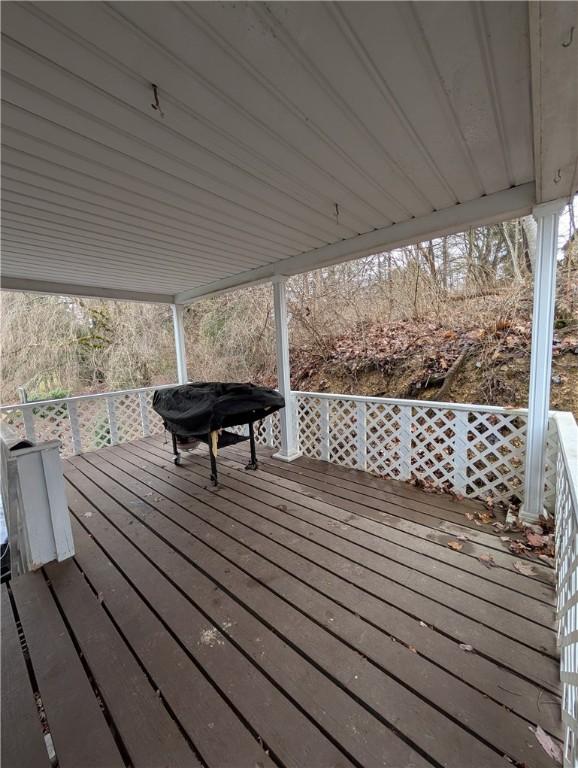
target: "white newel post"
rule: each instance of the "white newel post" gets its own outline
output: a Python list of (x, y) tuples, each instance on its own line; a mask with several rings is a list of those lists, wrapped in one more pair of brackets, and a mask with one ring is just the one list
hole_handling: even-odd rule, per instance
[(528, 414), (525, 471), (524, 499), (520, 515), (527, 522), (537, 520), (544, 512), (545, 455), (550, 393), (557, 256), (558, 218), (567, 201), (559, 200), (538, 205), (533, 212), (537, 225), (536, 256), (534, 272), (534, 289)]
[(295, 402), (291, 393), (290, 378), (289, 345), (287, 306), (286, 301), (286, 277), (277, 277), (273, 282), (274, 307), (276, 334), (276, 343), (278, 388), (285, 399), (286, 407), (280, 411), (281, 450), (274, 457), (287, 461), (292, 461), (301, 455), (298, 446), (296, 429)]
[(186, 384), (188, 381), (184, 332), (183, 317), (184, 305), (180, 304), (172, 304), (174, 335), (176, 352), (177, 370), (177, 376), (179, 384)]

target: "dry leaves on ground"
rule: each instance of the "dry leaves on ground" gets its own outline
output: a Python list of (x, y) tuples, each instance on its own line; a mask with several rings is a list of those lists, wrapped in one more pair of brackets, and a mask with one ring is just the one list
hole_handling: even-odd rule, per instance
[(447, 544), (448, 547), (455, 551), (461, 551), (463, 547), (463, 543), (462, 545), (459, 541), (449, 541)]
[(459, 647), (460, 649), (466, 652), (473, 652), (474, 650), (473, 646), (469, 644), (465, 644), (463, 643), (459, 645)]
[(478, 557), (479, 561), (483, 564), (488, 568), (495, 567), (496, 564), (494, 558), (490, 553), (484, 553)]

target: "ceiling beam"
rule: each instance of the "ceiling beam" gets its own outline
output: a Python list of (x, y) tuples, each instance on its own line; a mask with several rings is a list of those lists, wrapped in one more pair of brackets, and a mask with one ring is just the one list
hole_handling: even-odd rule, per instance
[(93, 286), (70, 284), (6, 276), (1, 276), (1, 290), (9, 290), (43, 294), (54, 294), (68, 296), (77, 296), (91, 298), (98, 298), (125, 301), (135, 301), (151, 303), (173, 303), (174, 297), (170, 295)]
[(529, 2), (532, 106), (533, 112), (534, 158), (537, 204), (563, 198), (570, 199), (576, 193), (578, 185), (578, 4), (571, 2), (541, 2)]
[(383, 228), (281, 260), (263, 267), (249, 270), (195, 289), (183, 291), (175, 296), (176, 303), (186, 303), (241, 287), (258, 284), (269, 280), (278, 275), (292, 275), (386, 251), (403, 246), (484, 225), (519, 217), (530, 213), (535, 203), (535, 184), (531, 182), (431, 213), (425, 216)]

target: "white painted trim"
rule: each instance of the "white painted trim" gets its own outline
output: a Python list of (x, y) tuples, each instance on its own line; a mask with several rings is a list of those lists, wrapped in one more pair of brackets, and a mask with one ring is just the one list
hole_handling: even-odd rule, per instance
[(537, 206), (534, 213), (538, 224), (536, 257), (535, 264), (530, 375), (525, 470), (524, 501), (519, 517), (527, 521), (537, 520), (544, 512), (545, 452), (548, 424), (554, 324), (558, 224), (560, 207), (558, 202)]
[(177, 371), (178, 384), (186, 384), (188, 380), (184, 331), (183, 316), (184, 306), (181, 304), (172, 304), (174, 337), (176, 353)]
[(129, 389), (75, 396), (57, 399), (32, 401), (25, 403), (20, 403), (8, 404), (0, 406), (0, 413), (6, 410), (25, 410), (47, 405), (53, 405), (69, 403), (72, 401), (79, 402), (85, 400), (100, 399), (112, 396), (118, 396), (167, 388), (177, 386), (174, 384), (167, 384), (163, 385)]
[(535, 185), (531, 182), (498, 192), (417, 218), (379, 229), (290, 257), (262, 267), (245, 271), (202, 287), (181, 292), (175, 296), (175, 301), (186, 303), (244, 286), (255, 285), (276, 276), (291, 275), (350, 260), (466, 229), (528, 214), (535, 203)]
[(441, 408), (456, 411), (473, 411), (487, 413), (507, 413), (511, 415), (527, 415), (527, 409), (517, 409), (494, 406), (463, 403), (443, 402), (424, 400), (415, 400), (394, 398), (372, 397), (356, 395), (302, 391), (293, 391), (294, 396), (304, 396), (330, 400), (337, 399), (344, 399), (354, 402), (360, 402), (402, 406), (411, 406), (423, 408)]
[(281, 450), (275, 456), (286, 461), (292, 461), (300, 455), (298, 448), (296, 422), (294, 417), (295, 401), (290, 384), (290, 369), (288, 323), (286, 296), (286, 280), (280, 279), (273, 282), (274, 309), (276, 336), (276, 345), (278, 388), (285, 399), (285, 408), (280, 411)]
[(133, 301), (151, 303), (172, 303), (174, 299), (172, 295), (133, 291), (128, 291), (105, 287), (80, 285), (28, 279), (1, 275), (1, 290), (7, 290), (46, 294), (52, 294), (98, 298), (127, 301)]

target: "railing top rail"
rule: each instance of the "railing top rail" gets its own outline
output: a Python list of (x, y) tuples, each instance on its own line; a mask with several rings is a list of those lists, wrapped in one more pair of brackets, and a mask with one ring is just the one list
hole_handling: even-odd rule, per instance
[(377, 403), (381, 403), (389, 405), (440, 408), (456, 411), (477, 411), (487, 413), (518, 415), (527, 415), (528, 411), (524, 408), (510, 408), (497, 406), (470, 404), (466, 403), (442, 402), (423, 400), (399, 399), (394, 398), (372, 397), (356, 395), (313, 392), (305, 391), (292, 391), (292, 394), (298, 396), (306, 396), (324, 399), (346, 399), (356, 402)]
[(48, 400), (36, 400), (25, 403), (17, 403), (4, 405), (0, 406), (0, 412), (7, 410), (31, 408), (48, 405), (58, 405), (72, 401), (77, 402), (95, 399), (105, 399), (114, 396), (118, 396), (177, 386), (174, 384), (165, 384), (146, 387), (112, 391), (82, 395), (73, 396)]

